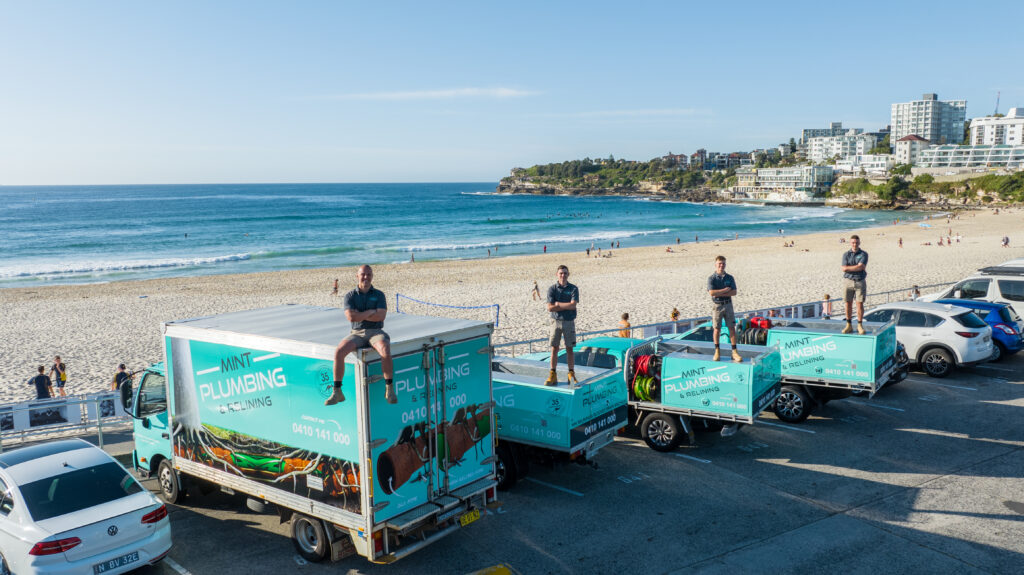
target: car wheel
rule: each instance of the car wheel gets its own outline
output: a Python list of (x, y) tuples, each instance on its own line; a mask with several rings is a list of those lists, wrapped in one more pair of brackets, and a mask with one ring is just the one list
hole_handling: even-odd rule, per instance
[(641, 425), (641, 436), (650, 448), (660, 452), (669, 452), (674, 450), (679, 444), (681, 433), (681, 427), (678, 420), (675, 416), (656, 412), (647, 414)]
[(929, 348), (922, 354), (921, 363), (924, 370), (929, 376), (937, 378), (943, 378), (950, 374), (954, 366), (954, 361), (948, 352), (941, 348)]
[(989, 360), (991, 362), (997, 362), (1003, 359), (1006, 355), (1006, 351), (1003, 347), (1001, 343), (997, 342), (993, 342), (993, 351), (991, 356)]
[(295, 513), (292, 518), (291, 525), (293, 543), (299, 555), (310, 562), (320, 562), (327, 558), (329, 551), (329, 542), (322, 522), (301, 514)]
[(517, 481), (517, 470), (513, 454), (511, 448), (506, 444), (502, 443), (496, 450), (497, 459), (496, 463), (497, 489), (504, 491), (512, 488)]
[(5, 558), (0, 554), (0, 575), (11, 575), (11, 572)]
[(773, 405), (773, 410), (777, 417), (782, 420), (789, 423), (798, 423), (802, 422), (808, 418), (812, 409), (812, 401), (810, 397), (802, 387), (796, 386), (783, 386), (779, 396)]
[(164, 501), (171, 504), (175, 504), (184, 498), (185, 494), (178, 481), (178, 477), (169, 460), (164, 459), (159, 464), (157, 476), (162, 497)]

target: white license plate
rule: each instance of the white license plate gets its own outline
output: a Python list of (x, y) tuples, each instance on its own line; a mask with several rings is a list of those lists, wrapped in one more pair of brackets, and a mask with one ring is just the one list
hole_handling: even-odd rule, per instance
[(990, 336), (987, 336), (987, 335), (983, 337), (983, 341), (987, 343), (988, 342), (991, 340)]
[(140, 552), (136, 551), (93, 565), (93, 571), (94, 575), (110, 571), (138, 561)]

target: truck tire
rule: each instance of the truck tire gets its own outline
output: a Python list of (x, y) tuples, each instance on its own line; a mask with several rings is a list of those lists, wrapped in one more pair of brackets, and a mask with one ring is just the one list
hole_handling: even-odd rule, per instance
[(952, 371), (955, 364), (949, 352), (939, 347), (933, 347), (924, 351), (921, 355), (921, 365), (924, 370), (930, 377), (943, 378), (949, 375)]
[(670, 452), (676, 449), (681, 439), (682, 429), (676, 416), (657, 412), (651, 412), (644, 418), (640, 428), (642, 438), (651, 449), (661, 452)]
[(800, 386), (792, 386), (786, 385), (781, 388), (780, 395), (773, 404), (773, 411), (780, 420), (790, 423), (799, 423), (804, 421), (808, 418), (813, 407), (813, 403), (810, 397), (804, 389)]
[(166, 503), (175, 504), (181, 501), (185, 497), (185, 493), (179, 481), (178, 475), (173, 468), (169, 460), (163, 459), (158, 466), (157, 477), (160, 488), (161, 496)]
[(296, 513), (292, 516), (291, 524), (292, 542), (299, 555), (309, 562), (321, 562), (330, 555), (330, 546), (327, 535), (322, 522), (302, 514)]
[(502, 443), (496, 448), (496, 472), (498, 483), (497, 489), (504, 491), (511, 489), (518, 480), (518, 471), (512, 450), (508, 444)]

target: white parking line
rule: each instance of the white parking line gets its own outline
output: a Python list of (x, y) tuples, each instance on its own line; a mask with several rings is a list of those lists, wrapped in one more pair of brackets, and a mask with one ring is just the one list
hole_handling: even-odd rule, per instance
[(711, 463), (711, 461), (709, 460), (699, 458), (692, 456), (679, 453), (675, 453), (676, 456), (704, 463)]
[(166, 557), (163, 562), (182, 575), (192, 575), (190, 572), (175, 561), (169, 557)]
[(766, 425), (796, 431), (812, 434), (816, 434), (816, 432), (812, 430), (796, 427), (791, 426), (782, 424), (765, 421), (761, 419), (757, 419), (757, 425)]
[(1017, 371), (1009, 368), (986, 365), (976, 365), (975, 368), (993, 370), (1009, 372)]
[(908, 380), (916, 383), (920, 383), (929, 385), (933, 385), (951, 388), (958, 389), (973, 391), (977, 391), (977, 388), (947, 384), (937, 383), (937, 382), (921, 379), (911, 378), (907, 378)]
[(859, 405), (874, 407), (896, 411), (902, 412), (906, 411), (902, 408), (899, 408), (883, 405), (877, 403), (860, 401), (851, 400), (847, 399), (846, 401)]
[(584, 497), (584, 494), (573, 490), (549, 483), (542, 481), (530, 477), (526, 477), (525, 480), (558, 490), (567, 493), (580, 497)]

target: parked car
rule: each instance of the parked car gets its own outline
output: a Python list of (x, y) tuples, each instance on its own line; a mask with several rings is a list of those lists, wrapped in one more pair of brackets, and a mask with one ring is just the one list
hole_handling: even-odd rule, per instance
[(998, 266), (982, 268), (978, 272), (942, 291), (922, 296), (919, 301), (933, 302), (942, 299), (962, 299), (979, 300), (1011, 304), (1018, 316), (1024, 317), (1024, 259), (1007, 261)]
[(113, 574), (122, 573), (162, 560), (170, 550), (172, 542), (167, 508), (116, 461), (102, 450), (81, 439), (73, 439), (46, 443), (5, 452), (0, 459), (0, 573), (31, 574)]
[(930, 377), (946, 377), (956, 367), (968, 366), (989, 360), (992, 354), (992, 329), (968, 308), (948, 304), (914, 301), (886, 303), (865, 314), (865, 321), (886, 322), (896, 319), (896, 340), (903, 343), (910, 362), (918, 364)]
[(1012, 355), (1024, 349), (1024, 322), (1009, 304), (988, 302), (976, 300), (952, 299), (941, 299), (934, 303), (949, 304), (970, 309), (992, 328), (993, 354), (990, 361), (998, 361), (1009, 355)]

